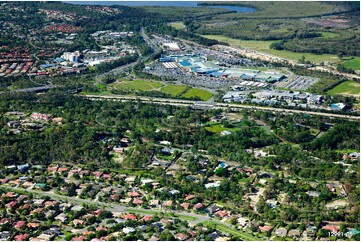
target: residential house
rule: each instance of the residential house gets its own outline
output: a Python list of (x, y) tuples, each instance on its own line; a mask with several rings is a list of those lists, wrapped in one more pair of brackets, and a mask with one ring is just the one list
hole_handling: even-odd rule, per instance
[(26, 221), (19, 221), (15, 223), (14, 222), (13, 227), (16, 229), (23, 229), (25, 227)]
[(195, 210), (200, 210), (203, 206), (203, 204), (202, 203), (198, 203), (194, 205), (193, 208)]
[(43, 212), (44, 208), (40, 207), (38, 208), (37, 208), (31, 211), (30, 214), (31, 215), (37, 214), (41, 214)]
[(26, 233), (24, 234), (19, 234), (14, 237), (15, 241), (23, 241), (28, 240), (28, 239), (30, 235)]
[(162, 218), (159, 222), (164, 225), (173, 224), (174, 222), (174, 221), (170, 219)]
[(171, 207), (173, 205), (173, 201), (171, 200), (167, 200), (169, 201), (165, 201), (163, 204), (163, 206), (167, 207)]
[(58, 215), (54, 218), (57, 220), (62, 221), (60, 222), (65, 223), (67, 221), (67, 217), (65, 213), (62, 213)]
[(272, 226), (261, 226), (257, 227), (259, 228), (261, 232), (267, 232), (267, 233), (271, 231), (273, 228)]
[(47, 169), (47, 171), (52, 173), (56, 173), (59, 167), (57, 166), (50, 167), (50, 165)]
[(138, 205), (142, 205), (143, 203), (143, 201), (137, 198), (134, 198), (132, 202), (133, 204)]
[(249, 219), (248, 218), (240, 217), (237, 219), (238, 224), (242, 227), (243, 227), (249, 223)]
[(142, 219), (138, 220), (141, 222), (147, 222), (151, 220), (152, 220), (153, 217), (149, 215), (144, 216)]
[(288, 232), (288, 236), (293, 238), (296, 239), (300, 237), (301, 233), (298, 229), (293, 229)]
[(286, 228), (277, 228), (275, 231), (275, 235), (277, 235), (279, 237), (283, 237), (287, 236), (287, 232), (288, 232)]
[(138, 218), (133, 214), (127, 214), (122, 216), (123, 219), (131, 220), (135, 220)]
[(187, 233), (192, 237), (194, 237), (198, 234), (196, 232), (189, 229), (188, 228)]
[(88, 238), (86, 236), (82, 235), (81, 236), (75, 237), (72, 238), (72, 241), (84, 241)]
[(79, 175), (81, 178), (85, 176), (89, 176), (90, 172), (89, 170), (81, 170), (79, 173)]
[(327, 226), (323, 226), (322, 229), (325, 230), (333, 232), (338, 232), (339, 231), (339, 227), (331, 225), (325, 225)]
[(79, 219), (74, 219), (72, 222), (74, 226), (84, 225), (85, 222), (83, 220)]
[(130, 227), (125, 227), (124, 229), (123, 227), (123, 231), (122, 229), (123, 233), (127, 234), (132, 233), (136, 231), (134, 228)]
[(229, 212), (225, 211), (218, 211), (214, 213), (216, 215), (221, 218), (224, 218), (228, 216), (229, 214)]
[(131, 197), (139, 197), (140, 195), (138, 192), (134, 191), (132, 192), (128, 192), (127, 195)]
[(178, 233), (174, 235), (174, 238), (181, 241), (184, 241), (188, 239), (188, 236), (186, 234), (182, 233)]
[(132, 198), (124, 198), (126, 199), (121, 199), (120, 202), (122, 203), (129, 204), (127, 203), (131, 202)]
[(151, 200), (149, 205), (154, 208), (154, 207), (158, 207), (159, 205), (159, 200)]
[(186, 210), (189, 208), (190, 204), (191, 203), (183, 203), (179, 205), (184, 208)]
[(16, 208), (18, 204), (18, 202), (16, 201), (12, 201), (7, 204), (6, 205), (7, 210), (12, 210)]
[(40, 223), (34, 222), (30, 222), (32, 223), (28, 223), (27, 226), (28, 228), (33, 229), (38, 229), (40, 227)]

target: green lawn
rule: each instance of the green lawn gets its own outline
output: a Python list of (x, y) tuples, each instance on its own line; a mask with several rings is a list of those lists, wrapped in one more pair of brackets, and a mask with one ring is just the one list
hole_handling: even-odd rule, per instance
[(182, 95), (182, 97), (189, 98), (199, 97), (200, 98), (204, 101), (206, 101), (212, 97), (213, 95), (213, 94), (205, 90), (196, 88), (191, 88), (193, 89), (190, 89), (185, 93)]
[(182, 29), (186, 27), (183, 22), (171, 22), (173, 23), (169, 23), (168, 25), (176, 29)]
[(123, 89), (131, 89), (136, 90), (147, 91), (155, 89), (157, 89), (163, 86), (163, 84), (156, 82), (141, 80), (137, 80), (133, 81), (124, 81), (115, 84), (116, 88)]
[(349, 69), (356, 70), (360, 70), (360, 58), (358, 57), (354, 57), (354, 58), (347, 60), (343, 61), (343, 66)]
[(187, 88), (187, 86), (183, 85), (169, 85), (161, 88), (161, 92), (166, 93), (164, 94), (168, 94), (175, 97), (176, 96), (184, 92)]
[(191, 216), (180, 214), (176, 214), (175, 217), (176, 217), (183, 220), (193, 221), (197, 221), (197, 218)]
[(230, 130), (226, 128), (224, 128), (221, 124), (218, 124), (214, 125), (205, 127), (206, 130), (210, 132), (217, 133), (219, 133), (225, 130)]
[(221, 35), (201, 35), (206, 38), (218, 40), (218, 41), (227, 43), (234, 46), (247, 48), (257, 50), (257, 51), (266, 53), (283, 58), (297, 61), (303, 57), (301, 56), (305, 56), (305, 60), (308, 61), (308, 60), (314, 63), (318, 63), (327, 61), (334, 62), (340, 61), (336, 55), (326, 54), (319, 55), (310, 53), (305, 53), (293, 52), (285, 50), (278, 50), (270, 49), (270, 44), (275, 41), (267, 41), (245, 40), (240, 40), (231, 38)]
[(358, 95), (360, 94), (360, 84), (359, 82), (351, 81), (345, 81), (338, 85), (326, 92), (330, 95), (345, 94)]
[(241, 123), (237, 123), (236, 125), (232, 125), (232, 127), (227, 127), (229, 128), (224, 127), (220, 124), (210, 124), (204, 128), (207, 130), (207, 131), (215, 133), (219, 133), (225, 130), (227, 130), (231, 132), (235, 132), (241, 130), (243, 126), (244, 127), (248, 127), (248, 126)]
[(324, 39), (328, 39), (335, 38), (341, 36), (337, 33), (327, 32), (317, 32), (319, 33), (323, 36), (317, 38)]

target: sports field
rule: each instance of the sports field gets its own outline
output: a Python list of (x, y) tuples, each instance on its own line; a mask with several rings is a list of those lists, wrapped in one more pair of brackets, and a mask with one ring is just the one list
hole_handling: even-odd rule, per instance
[(155, 89), (157, 89), (163, 86), (164, 85), (158, 82), (154, 82), (142, 80), (136, 80), (134, 81), (123, 81), (119, 83), (116, 84), (116, 88), (123, 89), (131, 89), (136, 90), (147, 91)]
[(184, 29), (186, 27), (183, 22), (171, 22), (173, 23), (169, 23), (168, 25), (174, 27), (176, 29)]
[(183, 85), (170, 85), (163, 87), (159, 90), (162, 92), (166, 94), (168, 94), (172, 96), (176, 96), (184, 92), (187, 88), (187, 86)]
[(332, 62), (336, 62), (340, 60), (336, 55), (324, 54), (320, 55), (309, 53), (305, 53), (293, 52), (285, 50), (278, 50), (270, 49), (270, 45), (275, 41), (267, 41), (245, 40), (241, 40), (230, 38), (226, 36), (220, 35), (202, 35), (203, 37), (217, 40), (221, 42), (224, 42), (237, 47), (242, 47), (252, 49), (257, 51), (267, 53), (279, 57), (291, 60), (299, 61), (304, 55), (306, 61), (310, 61), (314, 63), (318, 63), (327, 61)]
[(182, 95), (182, 97), (189, 98), (199, 97), (201, 100), (206, 101), (212, 97), (213, 95), (213, 94), (205, 90), (196, 88), (192, 88), (194, 89), (190, 89)]
[(327, 94), (332, 95), (338, 95), (342, 94), (347, 95), (359, 95), (360, 93), (360, 84), (359, 82), (351, 81), (345, 81), (338, 85), (328, 91), (327, 90)]

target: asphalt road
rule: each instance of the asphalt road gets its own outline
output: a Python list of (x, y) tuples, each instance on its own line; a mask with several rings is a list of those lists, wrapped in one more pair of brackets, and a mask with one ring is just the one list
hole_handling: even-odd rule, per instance
[[(359, 116), (346, 115), (342, 114), (338, 114), (322, 112), (301, 110), (287, 109), (282, 108), (266, 107), (250, 105), (242, 105), (222, 103), (215, 102), (206, 104), (212, 106), (212, 108), (225, 109), (241, 110), (242, 109), (254, 109), (259, 110), (280, 112), (287, 113), (298, 113), (305, 114), (322, 116), (353, 120), (360, 120)], [(129, 97), (131, 96), (113, 95), (83, 95), (83, 96), (92, 100), (99, 100), (103, 99), (114, 100), (137, 100), (141, 101), (145, 103), (150, 103), (166, 105), (181, 106), (187, 106), (189, 107), (195, 105), (203, 105), (206, 103), (195, 101), (178, 99), (158, 98), (147, 97), (137, 96)]]
[[(214, 220), (208, 216), (183, 211), (169, 210), (150, 209), (136, 208), (119, 205), (111, 203), (100, 202), (91, 200), (65, 196), (63, 195), (55, 194), (51, 191), (42, 191), (20, 188), (15, 188), (4, 185), (0, 185), (0, 187), (17, 192), (26, 192), (31, 193), (38, 196), (47, 196), (52, 198), (52, 199), (65, 201), (70, 202), (77, 205), (81, 205), (84, 203), (92, 205), (96, 205), (101, 208), (105, 209), (108, 211), (117, 213), (128, 212), (144, 214), (154, 215), (154, 213), (171, 213), (178, 217), (182, 220), (189, 220), (195, 224), (204, 222), (209, 221), (217, 225), (225, 226), (227, 231), (224, 233), (231, 233), (247, 240), (260, 240), (246, 233), (241, 232), (234, 229), (233, 226), (225, 222), (218, 220)], [(223, 229), (219, 228), (221, 230)]]

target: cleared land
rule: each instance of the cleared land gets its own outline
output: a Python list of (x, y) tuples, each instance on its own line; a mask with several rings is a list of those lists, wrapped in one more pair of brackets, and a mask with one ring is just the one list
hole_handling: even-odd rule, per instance
[(160, 91), (166, 94), (168, 94), (175, 97), (176, 96), (184, 92), (188, 87), (184, 85), (167, 85), (169, 86), (162, 87)]
[(318, 63), (327, 61), (332, 62), (336, 62), (340, 60), (336, 55), (324, 54), (320, 55), (309, 53), (297, 52), (293, 52), (285, 50), (278, 50), (270, 49), (270, 44), (275, 41), (263, 41), (245, 40), (241, 40), (230, 38), (226, 36), (220, 35), (201, 35), (206, 38), (218, 40), (218, 41), (227, 43), (234, 46), (252, 49), (257, 51), (267, 53), (279, 57), (291, 60), (299, 61), (304, 55), (306, 61), (310, 61), (314, 63)]
[(163, 86), (164, 85), (158, 82), (154, 82), (141, 80), (136, 80), (134, 81), (122, 81), (121, 83), (117, 83), (115, 86), (119, 89), (131, 89), (136, 90), (147, 91), (155, 89), (157, 89)]
[(348, 68), (349, 69), (356, 70), (360, 70), (360, 59), (359, 57), (355, 57), (355, 58), (348, 60), (347, 60), (342, 63), (344, 67)]
[(169, 23), (168, 25), (175, 28), (176, 29), (184, 29), (186, 27), (183, 22), (171, 22), (173, 23)]
[(213, 95), (213, 94), (205, 90), (196, 88), (192, 88), (194, 89), (189, 89), (187, 92), (182, 95), (182, 97), (187, 98), (192, 98), (199, 97), (201, 100), (206, 101), (212, 97)]
[(345, 81), (338, 85), (328, 91), (327, 90), (327, 94), (332, 95), (338, 95), (342, 94), (347, 95), (359, 95), (360, 93), (360, 83), (353, 81)]

